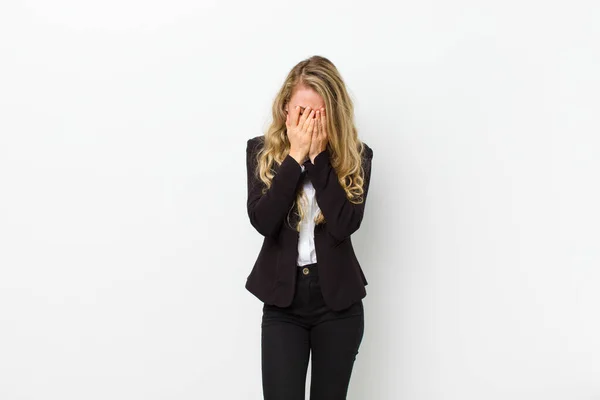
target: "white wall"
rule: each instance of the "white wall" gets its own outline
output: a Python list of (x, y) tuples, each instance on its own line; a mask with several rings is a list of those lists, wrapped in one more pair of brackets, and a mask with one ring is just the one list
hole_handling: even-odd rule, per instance
[(338, 66), (356, 103), (356, 118), (362, 139), (374, 149), (372, 184), (364, 224), (354, 236), (355, 249), (368, 279), (365, 334), (351, 382), (349, 399), (468, 400), (561, 400), (600, 399), (600, 242), (599, 181), (600, 5), (593, 1), (526, 1), (312, 2), (229, 2), (106, 0), (101, 2), (9, 0), (0, 4), (0, 396), (4, 400), (260, 399), (260, 302), (243, 288), (262, 241), (246, 217), (245, 145), (248, 138), (261, 134), (269, 122), (272, 99), (292, 65), (313, 54), (325, 55)]

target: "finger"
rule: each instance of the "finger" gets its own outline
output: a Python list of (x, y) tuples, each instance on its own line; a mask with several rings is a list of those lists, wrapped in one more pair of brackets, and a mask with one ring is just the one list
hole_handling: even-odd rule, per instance
[(322, 122), (322, 118), (320, 113), (318, 109), (316, 113), (316, 118), (315, 129), (317, 133), (317, 137), (320, 137), (322, 129), (321, 128)]
[(297, 106), (292, 110), (290, 117), (290, 126), (293, 127), (297, 126), (298, 124), (298, 120), (300, 113), (300, 108), (301, 107)]
[(306, 124), (306, 128), (303, 132), (307, 135), (310, 140), (312, 141), (314, 125), (315, 125), (315, 119), (311, 117), (309, 117)]
[(299, 119), (298, 124), (298, 125), (302, 127), (302, 129), (306, 129), (308, 118), (310, 117), (311, 113), (310, 107), (307, 107), (303, 109), (303, 112)]
[(314, 128), (313, 126), (312, 140), (314, 141), (318, 141), (319, 139), (319, 127), (320, 121), (319, 123), (319, 118), (318, 115), (316, 119), (315, 118)]
[(308, 106), (302, 117), (303, 117), (307, 114), (308, 114), (307, 118), (304, 119), (303, 124), (303, 130), (306, 132), (312, 132), (312, 128), (314, 124), (314, 116), (315, 110), (311, 110), (310, 113), (307, 112)]
[(321, 130), (323, 138), (326, 138), (327, 136), (327, 121), (326, 112), (324, 108), (321, 111)]

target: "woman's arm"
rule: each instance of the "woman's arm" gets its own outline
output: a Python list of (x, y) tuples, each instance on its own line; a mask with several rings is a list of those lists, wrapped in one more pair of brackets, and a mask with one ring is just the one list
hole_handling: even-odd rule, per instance
[(351, 203), (347, 198), (345, 191), (339, 182), (335, 169), (331, 166), (330, 159), (330, 154), (328, 149), (324, 150), (315, 157), (314, 164), (309, 162), (304, 165), (315, 189), (317, 202), (325, 218), (327, 229), (331, 235), (340, 241), (351, 235), (360, 227), (364, 212), (369, 187), (371, 172), (371, 165), (373, 154), (372, 149), (365, 145), (364, 153), (362, 163), (365, 172), (364, 179), (364, 185), (363, 202), (359, 204)]
[(265, 237), (277, 237), (282, 222), (286, 216), (296, 196), (297, 187), (302, 170), (300, 164), (289, 154), (284, 158), (275, 175), (267, 192), (262, 194), (265, 184), (255, 176), (256, 164), (256, 155), (263, 140), (249, 139), (247, 143), (247, 182), (248, 186), (247, 211), (252, 226)]

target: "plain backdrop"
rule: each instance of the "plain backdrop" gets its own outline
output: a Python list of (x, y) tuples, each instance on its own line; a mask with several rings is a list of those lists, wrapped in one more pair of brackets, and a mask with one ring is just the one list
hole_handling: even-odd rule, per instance
[(365, 332), (350, 386), (348, 399), (465, 400), (600, 400), (600, 196), (599, 181), (600, 5), (595, 1), (481, 1), (355, 2), (70, 0), (3, 0), (0, 13), (0, 400), (122, 400), (261, 399), (260, 324), (262, 303), (243, 288), (263, 240), (250, 224), (246, 212), (246, 139), (263, 134), (270, 121), (272, 100), (291, 67), (315, 53), (327, 57), (339, 68), (354, 102), (359, 136), (374, 149), (372, 183), (363, 224), (352, 240), (369, 284), (365, 305)]

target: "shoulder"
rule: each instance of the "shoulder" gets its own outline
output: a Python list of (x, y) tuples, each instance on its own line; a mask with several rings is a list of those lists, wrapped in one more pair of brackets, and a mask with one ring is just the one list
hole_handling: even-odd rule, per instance
[(249, 153), (253, 153), (260, 149), (260, 148), (264, 142), (264, 135), (260, 135), (247, 139), (247, 152)]
[(372, 149), (367, 143), (363, 142), (362, 143), (364, 147), (363, 154), (363, 158), (368, 159), (372, 159), (373, 157), (373, 151)]
[(248, 146), (252, 145), (254, 146), (262, 144), (264, 141), (264, 135), (261, 135), (257, 136), (247, 139), (247, 144)]

